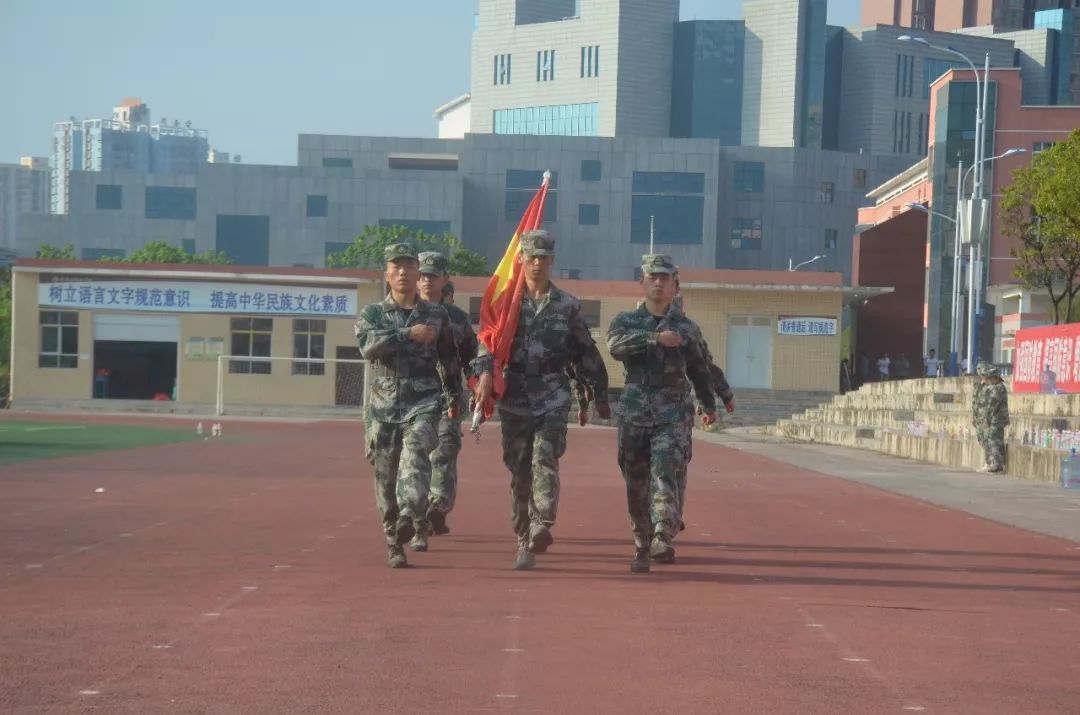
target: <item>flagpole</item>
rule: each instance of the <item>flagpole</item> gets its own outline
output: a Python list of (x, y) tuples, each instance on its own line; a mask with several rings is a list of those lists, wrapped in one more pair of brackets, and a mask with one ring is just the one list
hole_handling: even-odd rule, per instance
[(654, 215), (650, 215), (650, 236), (649, 253), (652, 254), (654, 253)]

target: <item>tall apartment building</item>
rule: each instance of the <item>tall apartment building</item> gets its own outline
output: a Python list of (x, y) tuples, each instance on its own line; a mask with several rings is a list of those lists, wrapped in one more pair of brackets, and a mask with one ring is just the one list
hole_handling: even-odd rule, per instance
[(480, 0), (472, 42), (471, 71), (470, 131), (477, 133), (582, 136), (669, 136), (670, 124), (673, 37), (679, 11), (679, 0)]
[(756, 146), (821, 148), (824, 117), (827, 0), (743, 0), (743, 11), (745, 28), (743, 100), (742, 109), (742, 144)]
[(678, 23), (675, 28), (674, 53), (672, 83), (671, 135), (675, 137), (719, 139), (722, 145), (736, 146), (741, 143), (744, 41), (745, 27), (743, 21), (687, 21)]
[(42, 157), (29, 157), (22, 157), (19, 164), (0, 163), (0, 248), (14, 249), (21, 215), (48, 213), (50, 206), (49, 196), (50, 188), (48, 160)]
[(157, 124), (152, 124), (149, 107), (138, 98), (130, 98), (115, 107), (111, 119), (72, 120), (54, 124), (53, 132), (51, 209), (53, 213), (66, 213), (69, 206), (69, 176), (72, 171), (130, 170), (151, 173), (192, 173), (207, 160), (209, 147), (206, 130), (192, 128), (190, 120), (181, 126), (179, 119), (170, 123), (164, 118)]

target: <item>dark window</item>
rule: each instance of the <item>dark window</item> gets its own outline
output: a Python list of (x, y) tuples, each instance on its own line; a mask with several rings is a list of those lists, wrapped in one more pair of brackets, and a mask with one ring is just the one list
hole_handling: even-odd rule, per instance
[(703, 222), (704, 198), (700, 196), (671, 196), (642, 194), (632, 196), (631, 229), (631, 243), (649, 244), (651, 227), (655, 230), (655, 244), (701, 244), (703, 237)]
[(216, 224), (216, 250), (223, 252), (237, 265), (269, 265), (269, 216), (230, 215), (218, 214)]
[(388, 159), (388, 168), (396, 170), (454, 171), (459, 169), (459, 160), (457, 156), (449, 155), (390, 155)]
[(325, 357), (325, 342), (326, 320), (304, 319), (293, 319), (294, 340), (293, 357), (299, 359), (292, 362), (292, 375), (325, 375), (325, 365), (322, 361)]
[(111, 259), (124, 258), (126, 254), (125, 249), (100, 248), (83, 248), (81, 252), (82, 260), (95, 261), (106, 259)]
[(328, 217), (328, 199), (327, 195), (307, 195), (306, 200), (306, 215), (309, 217)]
[(853, 187), (857, 189), (865, 189), (867, 185), (867, 170), (863, 168), (857, 168), (853, 170)]
[(345, 242), (326, 242), (325, 245), (324, 263), (328, 268), (330, 255), (344, 252), (353, 243)]
[(195, 239), (182, 239), (182, 249), (187, 253), (194, 255), (196, 252), (196, 243)]
[(581, 181), (600, 181), (602, 177), (602, 162), (598, 160), (581, 160)]
[(568, 279), (577, 280), (581, 278), (582, 269), (560, 269), (559, 274), (560, 279)]
[(78, 313), (73, 311), (41, 311), (39, 317), (41, 341), (39, 353), (39, 368), (77, 368), (78, 352)]
[(734, 217), (732, 221), (731, 236), (731, 244), (733, 248), (741, 250), (760, 250), (762, 245), (762, 219)]
[(821, 203), (831, 204), (834, 200), (834, 182), (821, 182), (821, 188), (820, 199)]
[(599, 76), (599, 46), (582, 46), (581, 51), (580, 78), (590, 78)]
[(196, 218), (196, 189), (187, 187), (169, 187), (155, 186), (146, 188), (146, 195), (145, 218), (152, 219), (167, 219), (192, 220)]
[(764, 182), (764, 163), (752, 161), (737, 161), (734, 165), (734, 187), (736, 191), (748, 193), (759, 193), (763, 192)]
[(469, 313), (470, 323), (474, 325), (479, 325), (480, 321), (480, 314), (482, 301), (482, 297), (473, 296), (469, 298)]
[(451, 232), (451, 223), (446, 221), (415, 219), (405, 219), (392, 218), (388, 219), (379, 219), (379, 226), (384, 227), (400, 226), (411, 232), (421, 232), (436, 236), (441, 236)]
[[(230, 318), (231, 346), (230, 355), (257, 358), (269, 358), (271, 354), (271, 337), (273, 320), (269, 318)], [(241, 374), (271, 374), (271, 360), (243, 360), (229, 359), (229, 372)]]
[(597, 204), (584, 204), (579, 204), (579, 214), (578, 223), (581, 225), (598, 225), (600, 222), (600, 206)]
[(494, 85), (506, 85), (511, 83), (511, 54), (494, 55)]
[(824, 231), (824, 248), (827, 250), (831, 250), (837, 248), (838, 238), (838, 230), (833, 228), (826, 228)]
[[(510, 169), (506, 171), (505, 213), (506, 221), (518, 222), (543, 181), (543, 171)], [(552, 172), (547, 195), (545, 201), (543, 221), (549, 222), (557, 220), (557, 195), (558, 173)]]
[(586, 324), (590, 328), (598, 328), (600, 325), (601, 311), (601, 301), (597, 300), (589, 300), (583, 299), (579, 301), (581, 310), (580, 314)]
[(536, 81), (541, 82), (551, 81), (555, 79), (555, 49), (549, 50), (537, 51)]
[(704, 190), (704, 174), (691, 172), (643, 172), (633, 171), (632, 189), (634, 193), (669, 194), (702, 194)]
[(122, 188), (120, 185), (98, 184), (96, 187), (96, 209), (103, 210), (120, 210), (122, 207)]
[(342, 157), (322, 157), (322, 166), (325, 168), (353, 168), (353, 162), (352, 158)]

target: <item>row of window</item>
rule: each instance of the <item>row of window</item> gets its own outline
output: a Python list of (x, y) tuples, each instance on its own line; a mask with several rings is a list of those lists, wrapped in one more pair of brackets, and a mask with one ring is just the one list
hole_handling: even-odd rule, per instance
[[(196, 189), (192, 187), (173, 187), (154, 186), (145, 188), (145, 203), (144, 216), (148, 219), (163, 219), (194, 220), (196, 216)], [(99, 210), (119, 210), (123, 208), (122, 185), (97, 184), (95, 194), (95, 208)]]
[(493, 130), (495, 134), (578, 136), (596, 136), (598, 131), (598, 103), (587, 103), (538, 106), (493, 110)]
[[(893, 138), (893, 153), (914, 153), (921, 156), (926, 155), (928, 150), (929, 120), (929, 114), (915, 114), (909, 111), (894, 111)], [(912, 135), (913, 123), (917, 134), (913, 145), (912, 141)]]
[[(600, 47), (596, 45), (580, 47), (580, 60), (579, 77), (584, 78), (594, 78), (599, 76), (600, 68)], [(535, 81), (540, 82), (546, 82), (555, 80), (556, 58), (556, 49), (536, 51), (536, 68)], [(512, 83), (512, 54), (506, 53), (493, 55), (493, 84), (497, 86), (508, 85)]]
[[(747, 161), (736, 161), (733, 168), (733, 183), (735, 191), (743, 193), (760, 193), (764, 191), (765, 166), (763, 162)], [(819, 196), (821, 203), (834, 203), (835, 183), (822, 181)], [(863, 168), (853, 169), (852, 186), (858, 189), (866, 188), (867, 178), (867, 171)]]
[[(733, 217), (731, 223), (730, 237), (731, 247), (737, 250), (761, 250), (763, 240), (762, 219), (756, 218)], [(839, 231), (834, 228), (824, 228), (822, 246), (826, 251), (834, 250), (838, 247)]]

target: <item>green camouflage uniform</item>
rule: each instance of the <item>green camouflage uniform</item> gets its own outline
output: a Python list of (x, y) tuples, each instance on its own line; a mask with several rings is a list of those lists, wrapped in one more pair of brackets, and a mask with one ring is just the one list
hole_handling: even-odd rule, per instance
[[(443, 306), (418, 299), (413, 310), (403, 309), (388, 295), (383, 301), (363, 307), (355, 326), (357, 341), (370, 374), (367, 412), (365, 421), (369, 461), (374, 465), (376, 502), (380, 510), (388, 545), (394, 545), (398, 521), (412, 520), (417, 531), (425, 526), (431, 472), (430, 455), (437, 445), (440, 416), (446, 408), (461, 396), (461, 376), (456, 361), (449, 316)], [(408, 338), (409, 327), (425, 323), (437, 328), (440, 336), (434, 344), (422, 344)], [(398, 258), (416, 258), (416, 252), (407, 244), (395, 244), (386, 249), (387, 262)]]
[[(608, 332), (607, 344), (612, 356), (623, 363), (626, 383), (617, 411), (618, 439), (618, 460), (626, 485), (629, 516), (637, 547), (643, 549), (654, 535), (671, 540), (681, 525), (682, 500), (680, 487), (685, 485), (685, 471), (690, 455), (694, 414), (691, 385), (706, 412), (716, 412), (716, 398), (699, 328), (673, 303), (659, 320), (642, 305), (637, 310), (620, 313), (612, 322)], [(675, 272), (671, 257), (650, 254), (643, 258), (643, 273)], [(679, 332), (685, 343), (679, 348), (665, 348), (657, 344), (658, 333), (669, 330)]]
[[(457, 462), (462, 445), (462, 420), (468, 412), (467, 401), (464, 396), (458, 401), (458, 417), (451, 418), (443, 411), (438, 428), (438, 446), (431, 453), (431, 480), (428, 511), (439, 511), (447, 515), (454, 507), (458, 483)], [(469, 370), (473, 361), (477, 357), (478, 343), (468, 314), (456, 306), (444, 304), (450, 318), (450, 329), (454, 346), (455, 367), (452, 371), (457, 375)], [(443, 254), (436, 252), (424, 252), (419, 254), (420, 272), (439, 275), (445, 274), (448, 267), (448, 260)], [(443, 296), (444, 301), (448, 293), (444, 289)]]
[[(983, 383), (979, 381), (973, 395), (973, 419), (979, 444), (983, 448), (987, 467), (991, 471), (1001, 471), (1005, 465), (1005, 428), (1009, 423), (1008, 398), (1006, 386), (1001, 382)], [(978, 375), (988, 377), (1000, 377), (1000, 370), (985, 363), (980, 363), (977, 368)]]
[[(608, 378), (604, 363), (581, 313), (579, 300), (550, 283), (548, 294), (537, 300), (523, 295), (518, 326), (512, 345), (510, 360), (504, 371), (505, 391), (498, 404), (502, 433), (503, 459), (511, 473), (512, 521), (520, 546), (528, 545), (531, 531), (555, 524), (559, 494), (559, 460), (565, 451), (568, 413), (571, 396), (567, 367), (571, 365), (577, 378), (592, 390), (597, 405), (607, 405)], [(545, 231), (534, 231), (521, 237), (522, 251), (527, 255), (554, 255), (554, 238)], [(485, 346), (481, 344), (475, 374), (491, 373), (494, 360)]]

